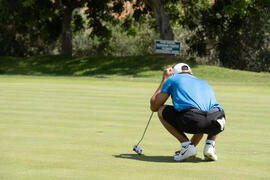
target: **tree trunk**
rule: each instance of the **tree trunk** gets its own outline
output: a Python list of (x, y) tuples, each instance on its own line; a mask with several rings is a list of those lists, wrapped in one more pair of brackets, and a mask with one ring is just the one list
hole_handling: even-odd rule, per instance
[(174, 34), (170, 25), (169, 20), (165, 12), (164, 5), (165, 0), (146, 0), (147, 5), (151, 7), (151, 8), (154, 12), (156, 19), (158, 25), (160, 30), (160, 38), (163, 40), (174, 40)]
[(64, 55), (72, 56), (72, 35), (71, 26), (72, 16), (73, 8), (67, 8), (62, 12), (64, 12), (62, 26), (62, 45), (61, 54)]

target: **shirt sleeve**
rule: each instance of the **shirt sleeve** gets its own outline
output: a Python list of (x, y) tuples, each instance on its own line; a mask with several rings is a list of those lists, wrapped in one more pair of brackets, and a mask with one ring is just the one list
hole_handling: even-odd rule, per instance
[(161, 93), (165, 93), (170, 95), (171, 93), (171, 86), (172, 82), (171, 78), (168, 78), (164, 83), (161, 90)]

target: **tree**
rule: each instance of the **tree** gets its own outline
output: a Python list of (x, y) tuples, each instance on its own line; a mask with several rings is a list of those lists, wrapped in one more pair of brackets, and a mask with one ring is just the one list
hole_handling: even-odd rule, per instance
[(233, 1), (217, 0), (213, 3), (209, 3), (205, 1), (197, 0), (196, 1), (182, 2), (185, 5), (183, 17), (179, 23), (183, 25), (193, 33), (187, 41), (190, 48), (190, 53), (203, 57), (207, 57), (211, 63), (219, 63), (226, 67), (245, 70), (260, 71), (270, 71), (269, 50), (269, 28), (269, 16), (270, 5), (269, 1), (259, 0), (245, 0)]
[(141, 15), (149, 13), (154, 15), (156, 20), (157, 25), (160, 33), (160, 38), (164, 40), (174, 40), (174, 34), (168, 17), (166, 11), (166, 5), (170, 3), (171, 3), (171, 1), (159, 0), (137, 0), (133, 7), (134, 11), (134, 15), (133, 15), (137, 20)]
[(7, 55), (18, 56), (24, 56), (38, 54), (43, 54), (48, 52), (50, 48), (47, 44), (52, 44), (57, 38), (60, 33), (60, 18), (54, 12), (55, 10), (52, 5), (49, 1), (40, 1), (38, 4), (31, 0), (26, 0), (22, 1), (16, 0), (0, 0), (0, 44), (2, 48), (0, 48), (0, 55), (3, 56)]
[[(95, 36), (99, 37), (102, 43), (97, 48), (98, 52), (102, 52), (108, 43), (111, 36), (111, 32), (104, 23), (109, 21), (115, 23), (119, 22), (114, 18), (113, 13), (120, 13), (123, 9), (123, 5), (124, 1), (118, 0), (101, 0), (97, 1), (93, 0), (55, 0), (53, 3), (58, 11), (62, 19), (62, 42), (61, 40), (62, 48), (61, 53), (65, 55), (72, 56), (72, 35), (73, 33), (71, 28), (72, 16), (73, 11), (78, 8), (85, 8), (85, 13), (89, 22), (88, 27), (92, 29), (91, 37)], [(82, 27), (84, 26), (80, 25), (83, 23), (81, 15), (79, 13), (74, 17), (77, 17), (76, 25)]]
[[(83, 27), (82, 24), (83, 23), (81, 14), (72, 15), (75, 9), (84, 7), (88, 9), (86, 12), (89, 20), (88, 26), (92, 29), (91, 35), (100, 37), (105, 42), (110, 38), (110, 30), (105, 26), (105, 21), (118, 22), (113, 16), (113, 12), (120, 12), (122, 8), (120, 4), (124, 3), (120, 0), (110, 1), (112, 0), (101, 0), (97, 1), (93, 0), (54, 0), (46, 1), (24, 0), (0, 0), (0, 29), (1, 33), (0, 38), (0, 44), (6, 47), (4, 50), (0, 50), (1, 55), (13, 55), (24, 56), (44, 53), (49, 45), (55, 43), (61, 34), (61, 54), (70, 56), (72, 53), (72, 35), (73, 31), (71, 27), (72, 20), (78, 27)], [(101, 48), (102, 50), (107, 43), (101, 43)], [(111, 7), (110, 3), (114, 4)]]
[(159, 26), (160, 34), (161, 39), (168, 40), (174, 40), (174, 34), (169, 22), (168, 15), (167, 17), (165, 10), (165, 6), (164, 8), (166, 1), (164, 0), (146, 0), (145, 2), (154, 12), (158, 26)]
[(86, 0), (55, 0), (53, 3), (55, 6), (58, 11), (59, 9), (59, 13), (62, 17), (62, 22), (61, 43), (62, 47), (61, 50), (61, 54), (65, 55), (72, 56), (72, 32), (71, 28), (72, 16), (73, 11), (77, 8), (81, 8), (84, 7), (85, 3), (88, 1)]

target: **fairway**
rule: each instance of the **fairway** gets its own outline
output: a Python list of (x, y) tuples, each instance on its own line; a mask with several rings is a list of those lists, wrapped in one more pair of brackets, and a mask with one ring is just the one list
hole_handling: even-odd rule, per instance
[(151, 112), (149, 108), (149, 100), (159, 84), (159, 79), (141, 78), (122, 78), (62, 77), (36, 76), (15, 76), (1, 75), (0, 83), (0, 180), (115, 180), (147, 180), (151, 179), (160, 180), (170, 179), (224, 180), (270, 179), (270, 85), (262, 83), (256, 84), (255, 80), (247, 83), (237, 82), (208, 81), (215, 91), (217, 100), (225, 110), (227, 119), (225, 130), (216, 140), (216, 149), (219, 160), (215, 162), (208, 162), (203, 160), (203, 147), (206, 136), (203, 138), (197, 149), (198, 154), (195, 159), (185, 162), (173, 162), (174, 151), (180, 149), (180, 144), (163, 128), (155, 112), (144, 139), (141, 144), (143, 155), (138, 157), (131, 149), (140, 139)]

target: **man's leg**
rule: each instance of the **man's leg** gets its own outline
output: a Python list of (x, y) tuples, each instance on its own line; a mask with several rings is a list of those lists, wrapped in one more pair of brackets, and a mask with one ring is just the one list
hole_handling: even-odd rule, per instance
[(203, 136), (203, 134), (194, 134), (191, 139), (191, 143), (196, 147), (202, 138)]
[(207, 138), (206, 143), (204, 149), (204, 155), (206, 160), (210, 160), (215, 161), (218, 159), (215, 151), (215, 142), (217, 135), (211, 135), (209, 134)]
[(216, 161), (218, 158), (216, 154), (215, 147), (215, 141), (218, 134), (224, 130), (225, 122), (225, 117), (221, 117), (223, 118), (218, 119), (216, 124), (219, 124), (215, 126), (217, 127), (215, 128), (218, 128), (218, 131), (215, 131), (215, 135), (211, 134), (208, 134), (208, 135), (204, 149), (204, 153), (205, 159), (210, 160)]
[[(163, 106), (159, 109), (158, 114), (159, 118), (164, 127), (181, 143), (184, 142), (189, 141), (188, 137), (184, 134), (185, 133), (180, 132), (167, 122), (164, 119), (162, 115), (162, 113), (164, 109), (167, 106)], [(203, 136), (203, 134), (194, 134), (192, 138), (191, 139), (191, 143), (195, 146), (199, 143)]]
[[(164, 127), (169, 131), (169, 133), (173, 135), (181, 144), (181, 150), (177, 152), (173, 159), (176, 161), (184, 161), (184, 160), (194, 156), (196, 156), (196, 149), (194, 145), (192, 145), (187, 136), (182, 132), (181, 132), (174, 127), (164, 119), (163, 114), (163, 112), (166, 107), (167, 106), (163, 106), (159, 108), (158, 114), (159, 118)], [(170, 113), (174, 113), (173, 111)], [(168, 118), (167, 116), (166, 118)]]
[[(210, 113), (207, 119), (207, 120), (211, 122), (209, 127), (207, 128), (209, 133), (205, 144), (204, 151), (204, 155), (206, 159), (215, 161), (218, 159), (215, 150), (215, 141), (217, 137), (217, 136), (220, 132), (224, 131), (225, 123), (225, 115), (224, 111), (215, 111), (211, 113)], [(216, 119), (216, 121), (211, 120), (213, 119)]]
[(217, 136), (218, 135), (208, 135), (207, 140), (211, 140), (215, 141)]
[(188, 137), (182, 132), (180, 132), (167, 122), (164, 119), (162, 113), (164, 109), (167, 106), (161, 106), (158, 112), (158, 116), (160, 120), (163, 125), (168, 131), (171, 134), (181, 143), (184, 142), (189, 141)]

